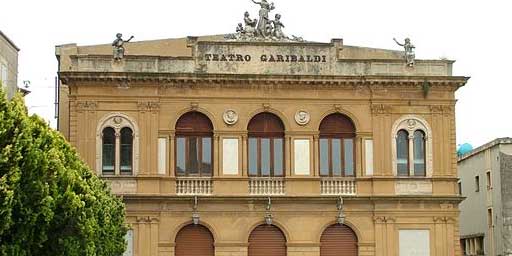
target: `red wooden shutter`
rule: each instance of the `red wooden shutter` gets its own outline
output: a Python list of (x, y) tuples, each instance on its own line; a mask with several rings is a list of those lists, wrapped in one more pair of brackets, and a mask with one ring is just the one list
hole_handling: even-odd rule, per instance
[(188, 225), (180, 230), (176, 238), (175, 256), (215, 256), (214, 247), (214, 241), (213, 237), (211, 233), (208, 229), (203, 226), (199, 225)]
[(250, 235), (249, 240), (248, 256), (286, 256), (287, 251), (286, 246), (286, 239), (284, 235), (280, 229), (272, 225), (260, 225), (252, 231)]
[(344, 225), (332, 225), (325, 230), (321, 237), (320, 256), (358, 256), (357, 238), (354, 232), (348, 226)]

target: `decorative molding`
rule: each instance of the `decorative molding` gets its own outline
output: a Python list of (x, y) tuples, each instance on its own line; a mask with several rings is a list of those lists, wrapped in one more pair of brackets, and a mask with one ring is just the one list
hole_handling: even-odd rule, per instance
[(199, 103), (195, 102), (191, 102), (190, 105), (190, 109), (193, 111), (197, 111), (199, 108)]
[(383, 216), (375, 216), (373, 219), (376, 224), (394, 223), (396, 222), (396, 218), (395, 217)]
[(271, 109), (271, 105), (268, 103), (263, 103), (262, 106), (265, 111), (269, 111)]

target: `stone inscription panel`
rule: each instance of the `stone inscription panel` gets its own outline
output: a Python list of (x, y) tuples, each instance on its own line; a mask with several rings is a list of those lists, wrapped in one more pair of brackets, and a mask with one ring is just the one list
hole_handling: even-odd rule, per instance
[(272, 74), (291, 75), (295, 74), (316, 75), (327, 75), (331, 73), (332, 67), (336, 63), (335, 48), (329, 44), (268, 44), (232, 44), (228, 43), (224, 44), (208, 44), (207, 42), (198, 44), (198, 50), (197, 54), (198, 58), (199, 68), (202, 72), (210, 73), (231, 74)]

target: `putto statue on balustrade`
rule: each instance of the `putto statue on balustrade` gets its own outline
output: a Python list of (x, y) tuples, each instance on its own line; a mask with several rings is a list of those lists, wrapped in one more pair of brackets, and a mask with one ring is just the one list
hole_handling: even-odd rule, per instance
[(407, 66), (412, 67), (415, 65), (415, 47), (411, 42), (409, 38), (405, 38), (405, 42), (403, 44), (399, 42), (394, 38), (392, 39), (399, 45), (403, 47), (405, 52), (404, 53)]
[(114, 40), (112, 44), (113, 48), (113, 56), (114, 60), (120, 60), (124, 58), (124, 51), (125, 53), (124, 43), (127, 43), (131, 41), (134, 37), (135, 36), (131, 36), (128, 40), (124, 40), (122, 39), (122, 35), (121, 33), (117, 33), (116, 35), (116, 39)]

